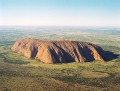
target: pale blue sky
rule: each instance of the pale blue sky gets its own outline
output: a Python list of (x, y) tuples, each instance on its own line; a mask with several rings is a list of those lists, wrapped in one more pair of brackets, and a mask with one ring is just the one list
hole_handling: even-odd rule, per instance
[(0, 25), (45, 25), (70, 26), (120, 26), (120, 0), (0, 0)]

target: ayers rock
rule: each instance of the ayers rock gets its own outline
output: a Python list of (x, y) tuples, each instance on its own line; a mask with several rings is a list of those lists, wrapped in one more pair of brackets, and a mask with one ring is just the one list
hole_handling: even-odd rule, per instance
[(86, 42), (74, 41), (69, 41), (65, 40), (57, 41), (46, 40), (42, 40), (26, 38), (25, 39), (21, 39), (16, 41), (16, 42), (11, 49), (16, 52), (21, 54), (26, 57), (31, 58), (38, 59), (40, 61), (44, 63), (60, 63), (77, 62), (89, 62), (94, 60), (103, 61), (104, 61), (105, 54), (104, 50), (100, 47), (96, 45)]

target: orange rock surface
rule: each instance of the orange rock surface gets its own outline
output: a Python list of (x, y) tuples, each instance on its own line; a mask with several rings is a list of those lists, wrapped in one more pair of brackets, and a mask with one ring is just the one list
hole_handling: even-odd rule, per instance
[(59, 41), (43, 40), (34, 39), (26, 38), (25, 39), (21, 39), (16, 41), (16, 42), (11, 49), (16, 52), (21, 54), (26, 57), (31, 58), (37, 59), (42, 62), (45, 63), (52, 63), (52, 64), (57, 63), (61, 63), (78, 62), (89, 62), (94, 60), (103, 61), (104, 61), (104, 55), (105, 57), (104, 50), (100, 47), (98, 46), (87, 42), (73, 41), (65, 41), (67, 40)]

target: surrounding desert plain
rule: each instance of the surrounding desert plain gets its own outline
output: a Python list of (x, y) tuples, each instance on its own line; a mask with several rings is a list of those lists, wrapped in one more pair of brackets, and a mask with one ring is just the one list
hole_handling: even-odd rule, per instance
[[(120, 91), (120, 28), (112, 27), (59, 27), (52, 27), (48, 26), (40, 27), (35, 27), (27, 26), (29, 27), (21, 26), (13, 26), (9, 27), (0, 27), (0, 91)], [(77, 63), (75, 62), (69, 63), (45, 64), (37, 60), (31, 59), (26, 58), (12, 51), (11, 48), (15, 42), (17, 40), (22, 38), (35, 38), (43, 40), (65, 40), (84, 41), (89, 42), (100, 46), (106, 51), (108, 51), (113, 52), (116, 56), (109, 55), (110, 59), (113, 59), (106, 62), (100, 62), (96, 60), (92, 62)]]

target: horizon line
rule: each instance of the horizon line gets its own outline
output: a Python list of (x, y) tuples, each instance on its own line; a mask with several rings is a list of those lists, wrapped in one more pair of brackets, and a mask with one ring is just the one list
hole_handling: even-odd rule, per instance
[(108, 25), (109, 26), (101, 25), (0, 25), (0, 27), (8, 27), (12, 26), (17, 27), (28, 27), (26, 26), (33, 27), (120, 27), (120, 26), (118, 26), (112, 25), (114, 26)]

